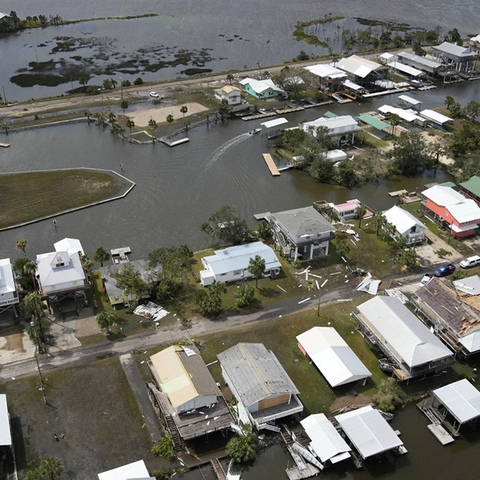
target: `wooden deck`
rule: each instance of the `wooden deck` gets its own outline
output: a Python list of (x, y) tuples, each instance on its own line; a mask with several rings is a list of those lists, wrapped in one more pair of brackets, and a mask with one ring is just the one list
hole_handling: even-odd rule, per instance
[(397, 197), (401, 195), (407, 194), (408, 193), (405, 189), (403, 190), (388, 192), (389, 196), (393, 197)]
[(279, 176), (281, 175), (271, 155), (269, 154), (263, 154), (263, 157), (273, 177), (274, 176)]

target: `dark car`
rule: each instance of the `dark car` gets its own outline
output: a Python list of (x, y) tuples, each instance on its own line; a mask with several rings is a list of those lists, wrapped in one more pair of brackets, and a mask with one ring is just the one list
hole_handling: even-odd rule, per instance
[(451, 264), (445, 264), (441, 266), (435, 270), (435, 275), (438, 277), (442, 277), (447, 276), (455, 272), (456, 268), (453, 264), (449, 263)]

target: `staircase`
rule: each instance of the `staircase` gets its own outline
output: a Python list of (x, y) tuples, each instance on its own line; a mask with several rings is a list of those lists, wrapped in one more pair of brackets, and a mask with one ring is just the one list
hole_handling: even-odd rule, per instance
[(214, 474), (217, 479), (218, 480), (226, 480), (226, 476), (224, 471), (221, 465), (219, 460), (216, 458), (210, 461), (210, 464), (213, 470)]
[(179, 434), (176, 426), (175, 423), (172, 418), (171, 415), (164, 415), (166, 426), (170, 433), (174, 444), (174, 448), (176, 452), (182, 450), (183, 444), (183, 443)]

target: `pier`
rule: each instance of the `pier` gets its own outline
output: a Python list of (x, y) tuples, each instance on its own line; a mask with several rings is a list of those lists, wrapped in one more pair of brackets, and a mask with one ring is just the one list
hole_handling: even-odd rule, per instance
[(271, 155), (272, 154), (262, 154), (265, 161), (273, 177), (274, 176), (279, 176), (281, 175)]
[(11, 147), (10, 146), (10, 144), (0, 142), (0, 147), (5, 148)]
[(407, 190), (404, 189), (404, 190), (395, 191), (389, 192), (388, 193), (390, 197), (397, 197), (401, 195), (404, 195), (408, 193)]
[(263, 113), (252, 115), (242, 117), (243, 122), (244, 121), (248, 121), (266, 118), (274, 116), (278, 115), (277, 114), (277, 112), (270, 112), (266, 113)]
[(187, 137), (174, 141), (171, 141), (166, 137), (164, 137), (160, 139), (160, 142), (170, 147), (173, 147), (184, 143), (189, 142), (189, 138)]

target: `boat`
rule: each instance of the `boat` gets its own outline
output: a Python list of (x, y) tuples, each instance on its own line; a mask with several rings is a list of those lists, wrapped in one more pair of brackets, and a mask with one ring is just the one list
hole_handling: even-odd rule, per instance
[(261, 128), (257, 128), (248, 132), (250, 133), (248, 134), (252, 135), (257, 134), (261, 132)]

